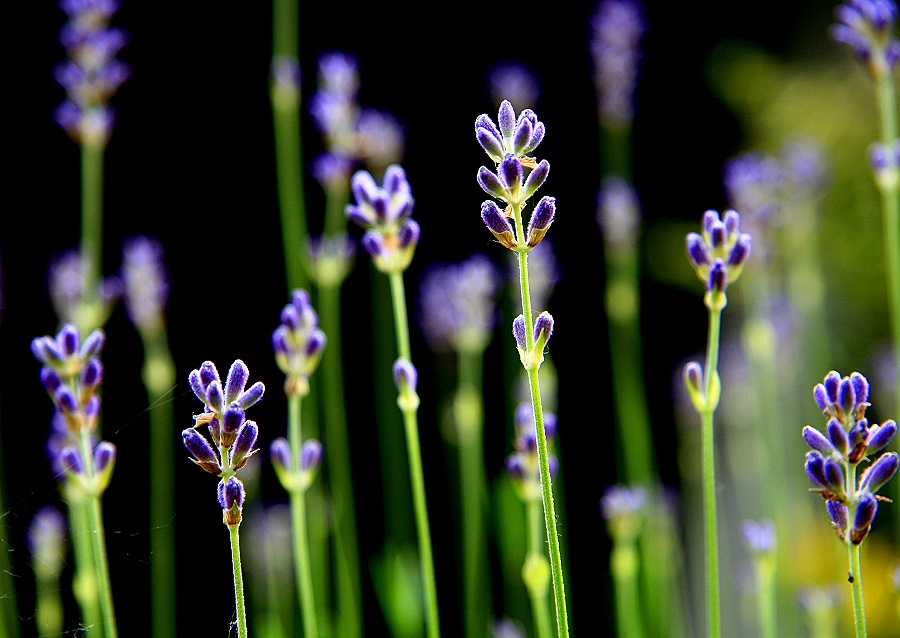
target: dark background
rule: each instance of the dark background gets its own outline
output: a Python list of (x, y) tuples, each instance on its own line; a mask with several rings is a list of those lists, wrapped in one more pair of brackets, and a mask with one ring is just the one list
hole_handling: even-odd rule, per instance
[[(573, 635), (594, 636), (608, 633), (607, 537), (596, 507), (601, 491), (616, 478), (603, 295), (603, 248), (593, 209), (601, 166), (589, 44), (592, 2), (490, 4), (467, 1), (409, 6), (391, 3), (300, 3), (300, 40), (304, 95), (315, 89), (315, 63), (323, 50), (344, 50), (360, 59), (361, 104), (393, 113), (406, 129), (405, 165), (423, 235), (406, 278), (410, 307), (414, 311), (418, 279), (428, 262), (461, 259), (481, 250), (503, 265), (508, 254), (494, 243), (477, 215), (484, 195), (473, 178), (486, 159), (472, 135), (476, 115), (498, 111), (487, 89), (487, 69), (500, 60), (523, 61), (542, 83), (535, 110), (548, 129), (539, 154), (553, 166), (542, 193), (557, 197), (558, 213), (550, 234), (563, 273), (549, 305), (557, 324), (549, 352), (559, 372), (560, 453), (566, 481), (567, 537), (574, 568), (567, 574)], [(161, 239), (172, 278), (167, 322), (180, 384), (172, 391), (177, 435), (201, 406), (187, 386), (188, 372), (209, 358), (224, 372), (236, 357), (248, 363), (252, 381), (264, 380), (270, 392), (252, 414), (261, 427), (261, 447), (283, 432), (284, 408), (269, 339), (287, 295), (282, 258), (268, 87), (271, 17), (267, 3), (154, 3), (125, 1), (113, 22), (131, 35), (119, 57), (131, 65), (132, 75), (112, 101), (119, 117), (106, 155), (104, 273), (118, 272), (122, 239), (137, 233)], [(33, 601), (24, 531), (37, 508), (59, 497), (43, 451), (52, 407), (40, 384), (29, 341), (58, 329), (45, 286), (49, 259), (78, 243), (80, 223), (79, 149), (53, 121), (53, 111), (64, 96), (51, 71), (65, 55), (56, 38), (66, 17), (54, 2), (19, 3), (7, 17), (6, 110), (6, 222), (0, 240), (3, 309), (0, 327), (0, 411), (11, 539), (22, 618), (29, 619)], [(668, 220), (698, 223), (703, 210), (727, 206), (721, 183), (723, 162), (746, 143), (742, 124), (708, 87), (706, 59), (723, 39), (745, 39), (785, 56), (798, 33), (819, 34), (823, 49), (831, 49), (826, 33), (833, 2), (765, 2), (736, 4), (649, 2), (634, 129), (634, 176), (647, 226)], [(141, 342), (119, 306), (105, 328), (104, 436), (120, 448), (117, 469), (104, 501), (113, 579), (123, 635), (138, 636), (148, 620), (147, 579), (151, 559), (147, 533), (146, 398), (140, 377)], [(184, 451), (176, 461), (180, 621), (204, 636), (224, 636), (232, 607), (226, 531), (220, 525), (213, 480), (191, 466)], [(371, 393), (370, 268), (362, 255), (344, 290), (348, 404), (363, 552), (370, 555), (380, 548), (382, 494)], [(657, 444), (670, 451), (676, 444), (671, 385), (676, 364), (704, 348), (706, 316), (698, 289), (681, 289), (647, 276), (644, 282), (645, 363)], [(456, 630), (455, 585), (441, 575), (455, 567), (447, 548), (455, 523), (441, 496), (446, 491), (445, 454), (435, 415), (435, 383), (427, 368), (431, 357), (412, 318), (413, 355), (422, 372), (420, 423), (446, 635)], [(490, 423), (507, 417), (488, 403), (488, 472), (496, 476), (509, 449), (508, 434)], [(321, 149), (321, 140), (304, 112), (303, 129), (307, 166)], [(320, 220), (322, 190), (307, 177), (308, 216)], [(675, 452), (659, 459), (666, 483), (678, 486)], [(506, 326), (500, 326), (490, 357), (514, 347)], [(378, 635), (379, 612), (369, 585), (366, 597), (374, 635)], [(662, 267), (690, 274), (685, 258)], [(487, 378), (487, 397), (500, 382)]]

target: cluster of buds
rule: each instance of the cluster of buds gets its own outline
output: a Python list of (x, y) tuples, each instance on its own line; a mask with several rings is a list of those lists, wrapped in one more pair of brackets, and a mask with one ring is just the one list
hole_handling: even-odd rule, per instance
[(877, 80), (890, 77), (900, 57), (900, 40), (894, 34), (894, 28), (898, 18), (898, 4), (892, 0), (849, 0), (835, 8), (836, 23), (831, 26), (830, 32), (833, 39), (852, 48), (859, 59), (865, 64), (870, 74)]
[(311, 304), (308, 292), (302, 289), (294, 289), (291, 295), (291, 300), (281, 311), (280, 324), (272, 334), (272, 341), (276, 362), (280, 370), (286, 375), (285, 392), (288, 396), (305, 396), (309, 390), (309, 377), (317, 368), (326, 343), (325, 334), (318, 327), (318, 316)]
[(513, 322), (512, 330), (517, 346), (521, 362), (526, 369), (538, 368), (544, 361), (544, 349), (553, 332), (554, 324), (553, 318), (548, 311), (542, 311), (535, 320), (533, 328), (533, 344), (529, 347), (527, 340), (527, 331), (524, 315), (520, 314)]
[(605, 489), (600, 501), (600, 512), (606, 523), (610, 536), (614, 541), (633, 542), (638, 537), (646, 513), (648, 501), (646, 488), (642, 486), (613, 485)]
[[(99, 390), (103, 377), (103, 367), (99, 356), (105, 341), (105, 333), (99, 329), (92, 331), (82, 342), (80, 330), (73, 323), (65, 323), (55, 336), (46, 335), (32, 340), (31, 347), (34, 356), (42, 363), (40, 378), (56, 409), (56, 413), (64, 424), (55, 457), (69, 484), (87, 494), (99, 495), (107, 488), (115, 462), (116, 448), (112, 443), (104, 441), (95, 444), (95, 433), (100, 412)], [(88, 441), (92, 459), (85, 459), (83, 440)]]
[(594, 67), (594, 81), (598, 99), (598, 110), (603, 122), (608, 125), (628, 125), (634, 117), (634, 94), (638, 70), (638, 62), (641, 54), (639, 46), (646, 28), (639, 4), (634, 0), (605, 0), (599, 3), (591, 21), (592, 30), (591, 51)]
[(880, 189), (886, 191), (900, 186), (900, 137), (891, 143), (875, 142), (870, 146), (869, 153), (870, 163), (873, 169), (875, 180)]
[(414, 202), (404, 168), (394, 163), (386, 169), (383, 180), (383, 186), (379, 187), (370, 173), (364, 170), (357, 171), (351, 181), (351, 189), (356, 203), (347, 205), (344, 210), (348, 218), (366, 230), (361, 241), (362, 245), (372, 258), (376, 267), (385, 273), (402, 272), (409, 266), (420, 236), (420, 226), (411, 218)]
[(292, 453), (290, 444), (285, 437), (278, 437), (270, 444), (270, 456), (277, 476), (284, 489), (290, 493), (297, 491), (303, 492), (311, 485), (321, 464), (323, 453), (322, 443), (315, 439), (309, 439), (300, 446), (299, 459), (295, 459)]
[[(475, 122), (476, 140), (496, 165), (495, 172), (482, 165), (478, 171), (477, 180), (482, 189), (489, 195), (505, 203), (503, 211), (493, 200), (484, 201), (481, 207), (482, 218), (489, 230), (502, 245), (512, 250), (527, 252), (543, 239), (555, 216), (556, 199), (545, 195), (535, 206), (530, 218), (524, 240), (519, 225), (520, 219), (516, 212), (521, 212), (528, 201), (547, 179), (549, 172), (549, 163), (545, 160), (538, 161), (533, 157), (528, 156), (543, 140), (545, 128), (531, 109), (525, 109), (516, 117), (514, 108), (508, 100), (503, 100), (498, 111), (498, 125), (486, 114), (479, 115)], [(516, 229), (509, 221), (510, 216), (516, 221)]]
[[(540, 502), (542, 498), (540, 469), (538, 454), (535, 423), (531, 404), (523, 401), (517, 408), (515, 414), (515, 426), (516, 436), (514, 440), (515, 451), (506, 458), (506, 471), (512, 479), (517, 493), (522, 500), (528, 502)], [(554, 413), (544, 412), (543, 427), (548, 449), (548, 462), (551, 478), (555, 477), (558, 471), (559, 463), (552, 451), (552, 445), (557, 432), (557, 420)]]
[(53, 259), (49, 268), (48, 281), (51, 300), (55, 312), (62, 322), (72, 322), (84, 331), (103, 326), (109, 317), (116, 303), (123, 295), (123, 281), (115, 276), (111, 276), (90, 280), (86, 270), (88, 260), (77, 250), (72, 249), (65, 251)]
[(717, 211), (708, 210), (703, 214), (702, 227), (702, 234), (691, 232), (686, 235), (687, 254), (699, 279), (706, 284), (705, 304), (711, 310), (722, 310), (727, 303), (726, 287), (737, 280), (749, 255), (751, 246), (751, 235), (740, 232), (740, 214), (734, 210), (727, 210), (721, 219)]
[(863, 375), (857, 372), (843, 378), (837, 371), (830, 371), (814, 389), (815, 400), (828, 420), (825, 434), (807, 424), (803, 429), (803, 438), (812, 449), (806, 455), (805, 469), (814, 486), (811, 491), (820, 493), (823, 497), (834, 528), (840, 539), (858, 545), (865, 539), (876, 513), (879, 501), (889, 500), (875, 493), (897, 473), (900, 457), (896, 452), (885, 452), (863, 471), (857, 483), (856, 471), (858, 465), (888, 445), (897, 433), (897, 424), (893, 419), (880, 424), (870, 424), (865, 416), (869, 395), (869, 383)]
[(124, 287), (124, 299), (126, 312), (132, 322), (142, 334), (160, 334), (164, 329), (164, 316), (169, 294), (169, 278), (163, 263), (163, 251), (160, 242), (145, 236), (133, 236), (123, 243), (121, 277)]
[(109, 140), (114, 117), (108, 101), (130, 74), (128, 66), (114, 58), (128, 40), (123, 31), (109, 26), (109, 21), (120, 5), (117, 0), (62, 0), (60, 5), (69, 17), (60, 34), (60, 40), (69, 58), (55, 69), (55, 78), (66, 91), (68, 99), (57, 109), (56, 119), (71, 137), (80, 143), (103, 145)]
[[(182, 431), (183, 444), (193, 456), (192, 461), (202, 469), (221, 478), (218, 488), (218, 499), (223, 511), (223, 522), (230, 527), (241, 523), (241, 513), (245, 496), (243, 484), (235, 475), (258, 450), (254, 448), (258, 433), (257, 423), (245, 419), (245, 411), (261, 399), (265, 389), (262, 382), (257, 382), (247, 388), (249, 373), (245, 364), (239, 359), (234, 361), (228, 373), (224, 386), (215, 365), (209, 360), (190, 373), (189, 382), (194, 394), (204, 403), (204, 412), (194, 417), (195, 425)], [(197, 429), (206, 425), (214, 445)]]

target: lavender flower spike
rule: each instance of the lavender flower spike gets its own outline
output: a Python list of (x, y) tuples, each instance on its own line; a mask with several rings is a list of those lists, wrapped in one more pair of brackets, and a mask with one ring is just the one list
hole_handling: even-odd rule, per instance
[(890, 76), (900, 57), (900, 40), (894, 34), (894, 28), (898, 18), (898, 6), (893, 0), (849, 0), (835, 8), (836, 23), (830, 27), (831, 36), (837, 42), (849, 46), (863, 63), (874, 79), (879, 80)]

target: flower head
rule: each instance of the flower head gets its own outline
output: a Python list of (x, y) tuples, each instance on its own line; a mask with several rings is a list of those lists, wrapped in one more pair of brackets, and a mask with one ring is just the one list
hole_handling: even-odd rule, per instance
[(162, 263), (162, 247), (158, 241), (144, 236), (136, 236), (126, 241), (123, 247), (123, 257), (121, 279), (124, 284), (124, 293), (125, 306), (130, 319), (142, 332), (155, 333), (163, 329), (163, 316), (169, 293), (168, 275)]
[(717, 211), (709, 210), (704, 213), (702, 233), (691, 232), (686, 236), (687, 252), (690, 261), (699, 279), (707, 285), (706, 304), (711, 308), (723, 308), (726, 302), (725, 291), (728, 285), (737, 280), (750, 253), (751, 235), (740, 231), (740, 214), (733, 210), (726, 211), (721, 219)]
[(606, 488), (600, 500), (600, 507), (601, 513), (606, 522), (611, 537), (616, 541), (633, 541), (639, 533), (647, 503), (647, 496), (646, 489), (640, 486), (612, 485)]
[(830, 27), (831, 36), (836, 42), (849, 46), (860, 60), (865, 63), (868, 71), (876, 79), (890, 76), (900, 57), (900, 40), (894, 34), (894, 28), (898, 18), (898, 4), (892, 0), (848, 0), (834, 9), (837, 22)]
[(618, 126), (630, 123), (634, 115), (634, 94), (640, 54), (640, 43), (646, 29), (640, 6), (635, 0), (600, 0), (591, 21), (593, 32), (591, 46), (594, 68), (594, 81), (598, 98), (600, 116), (605, 123)]
[(292, 293), (290, 303), (284, 306), (281, 313), (281, 322), (271, 336), (277, 365), (286, 376), (285, 391), (288, 395), (296, 394), (304, 397), (309, 391), (308, 379), (317, 367), (326, 343), (325, 334), (318, 327), (318, 315), (312, 307), (308, 292), (301, 289), (295, 289)]
[[(514, 484), (519, 497), (523, 500), (539, 502), (541, 498), (541, 482), (535, 423), (531, 405), (528, 401), (518, 404), (515, 414), (516, 436), (514, 440), (515, 451), (506, 458), (506, 469)], [(556, 414), (544, 412), (544, 435), (547, 442), (549, 470), (552, 477), (558, 472), (558, 460), (552, 452), (552, 447), (557, 430)]]
[(362, 244), (372, 258), (376, 267), (385, 272), (405, 271), (411, 261), (420, 235), (419, 225), (411, 218), (414, 202), (404, 169), (399, 165), (393, 164), (386, 169), (382, 186), (378, 186), (369, 171), (361, 170), (354, 174), (351, 185), (355, 203), (348, 204), (344, 210), (349, 219), (367, 230), (362, 239)]

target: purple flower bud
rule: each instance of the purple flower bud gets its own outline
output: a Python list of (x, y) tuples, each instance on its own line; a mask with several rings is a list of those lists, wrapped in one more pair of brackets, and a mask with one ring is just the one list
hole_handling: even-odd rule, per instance
[(803, 428), (802, 434), (805, 441), (810, 447), (824, 455), (829, 455), (834, 452), (834, 448), (827, 438), (818, 430), (808, 425)]
[(555, 478), (557, 476), (559, 469), (559, 462), (556, 456), (552, 454), (548, 454), (548, 468), (551, 478)]
[(843, 456), (847, 456), (850, 449), (850, 441), (848, 435), (843, 426), (838, 419), (833, 418), (829, 420), (827, 427), (827, 433), (833, 447)]
[(516, 245), (513, 228), (508, 219), (494, 202), (489, 200), (484, 202), (481, 207), (481, 217), (488, 228), (498, 241), (504, 246), (511, 249), (515, 249)]
[(752, 239), (751, 235), (743, 232), (738, 238), (731, 250), (728, 256), (728, 266), (738, 266), (744, 263), (750, 254)]
[(521, 190), (524, 171), (521, 161), (515, 155), (508, 153), (501, 162), (499, 166), (498, 175), (501, 183), (505, 190), (504, 198), (511, 203), (517, 203), (521, 201)]
[(62, 380), (55, 370), (47, 366), (43, 366), (40, 371), (40, 379), (42, 384), (50, 395), (53, 396), (61, 384)]
[[(486, 115), (481, 115), (476, 121), (476, 139), (480, 145), (494, 162), (499, 162), (504, 155), (504, 151), (500, 137), (493, 124)], [(490, 124), (490, 128), (479, 123), (486, 119)]]
[(499, 129), (504, 140), (508, 140), (513, 137), (516, 120), (514, 108), (508, 100), (503, 100), (498, 111), (498, 119)]
[(66, 323), (60, 330), (57, 335), (57, 342), (63, 357), (72, 357), (77, 353), (81, 341), (80, 336), (80, 332), (76, 326), (71, 323)]
[(247, 409), (259, 401), (263, 396), (265, 389), (263, 382), (258, 381), (240, 395), (236, 401), (236, 403), (246, 410)]
[(201, 384), (205, 394), (210, 384), (214, 381), (218, 382), (221, 386), (221, 380), (215, 365), (210, 361), (204, 361), (199, 368), (199, 373)]
[(309, 336), (306, 346), (305, 354), (308, 359), (319, 355), (323, 351), (326, 344), (326, 337), (323, 331), (319, 329), (315, 329)]
[(83, 466), (81, 456), (74, 448), (67, 446), (62, 448), (59, 454), (59, 461), (61, 466), (66, 473), (83, 474)]
[(199, 370), (194, 369), (189, 375), (189, 385), (194, 393), (202, 402), (206, 403), (206, 391)]
[(740, 224), (740, 215), (737, 211), (730, 209), (725, 211), (722, 217), (722, 220), (725, 226), (728, 236), (732, 236), (739, 232)]
[(523, 352), (526, 350), (526, 331), (524, 315), (520, 315), (515, 318), (512, 325), (512, 332), (517, 344), (518, 349)]
[(411, 362), (403, 358), (398, 358), (393, 365), (393, 375), (395, 383), (399, 391), (403, 392), (408, 389), (414, 391), (416, 390), (417, 382), (417, 373), (416, 369)]
[(851, 543), (858, 545), (864, 540), (868, 533), (871, 525), (877, 512), (878, 504), (876, 498), (869, 492), (863, 494), (858, 501), (854, 518), (853, 526), (850, 532)]
[(115, 445), (107, 441), (101, 441), (94, 450), (94, 464), (96, 473), (101, 474), (109, 468), (114, 463), (116, 456), (116, 449)]
[(827, 392), (824, 385), (820, 383), (815, 386), (813, 392), (815, 401), (821, 410), (825, 411), (828, 407), (829, 404)]
[(195, 428), (188, 428), (182, 431), (183, 442), (185, 446), (194, 458), (193, 461), (207, 471), (213, 473), (217, 473), (220, 471), (218, 458), (206, 438), (201, 435)]
[(355, 173), (351, 179), (351, 190), (355, 199), (358, 204), (371, 204), (378, 194), (378, 187), (372, 175), (368, 171), (360, 170)]
[(524, 111), (520, 116), (516, 125), (512, 140), (513, 144), (513, 150), (515, 154), (520, 156), (524, 153), (524, 149), (528, 147), (533, 131), (533, 125), (530, 119), (521, 116), (525, 115)]
[(505, 462), (505, 468), (510, 477), (517, 481), (525, 480), (525, 469), (521, 457), (517, 454), (513, 454), (508, 456)]
[(710, 269), (707, 287), (708, 291), (719, 294), (724, 293), (727, 286), (728, 278), (728, 272), (723, 260), (717, 258)]
[(837, 371), (831, 370), (826, 376), (823, 383), (827, 398), (827, 405), (832, 405), (838, 403), (838, 394), (841, 384), (842, 378)]
[(80, 380), (81, 386), (87, 389), (96, 389), (102, 381), (103, 375), (103, 366), (98, 357), (93, 357), (87, 361), (81, 372)]
[(849, 521), (849, 515), (847, 506), (838, 501), (832, 500), (828, 500), (826, 503), (826, 508), (833, 522), (833, 524), (836, 530), (843, 537)]
[(877, 452), (889, 444), (897, 432), (897, 423), (893, 420), (889, 420), (882, 424), (873, 426), (869, 431), (869, 434), (866, 440), (867, 453)]
[(370, 230), (365, 233), (361, 239), (361, 244), (368, 254), (373, 258), (377, 258), (386, 253), (386, 249), (384, 245), (384, 240), (382, 234), (375, 230)]
[(93, 423), (100, 414), (100, 397), (96, 394), (89, 397), (82, 408), (82, 412), (86, 420)]
[(832, 492), (839, 495), (844, 493), (845, 478), (843, 468), (840, 462), (833, 457), (827, 457), (824, 463), (824, 472), (827, 485)]
[(527, 241), (529, 247), (534, 247), (542, 240), (554, 218), (555, 214), (555, 198), (546, 196), (539, 201), (530, 218), (527, 233)]
[(76, 398), (69, 387), (61, 384), (56, 390), (53, 401), (64, 414), (70, 415), (78, 410), (78, 403)]
[(313, 438), (303, 443), (301, 450), (300, 469), (305, 472), (311, 472), (316, 470), (321, 463), (323, 455), (323, 449), (321, 443)]
[(218, 501), (223, 510), (230, 510), (235, 507), (240, 508), (243, 506), (245, 495), (243, 484), (236, 477), (232, 476), (226, 481), (218, 483)]
[(868, 401), (870, 389), (870, 385), (867, 379), (860, 372), (853, 372), (850, 376), (850, 380), (855, 392), (855, 402), (857, 405), (865, 403)]
[(529, 199), (545, 182), (549, 174), (550, 166), (548, 160), (542, 160), (529, 174), (525, 181), (522, 191), (521, 198), (523, 201)]
[(231, 404), (244, 392), (249, 375), (248, 369), (242, 360), (238, 359), (233, 362), (229, 370), (226, 381), (225, 388), (224, 400), (226, 404)]
[(728, 234), (724, 224), (720, 221), (715, 221), (711, 226), (709, 230), (709, 243), (713, 249), (724, 247), (727, 241)]
[(810, 481), (820, 488), (828, 489), (828, 482), (825, 475), (824, 468), (824, 464), (825, 460), (822, 454), (818, 450), (813, 450), (806, 454), (805, 468)]
[(256, 442), (258, 434), (258, 428), (255, 422), (249, 420), (244, 422), (239, 431), (236, 439), (231, 448), (230, 457), (232, 468), (236, 470), (244, 466), (249, 458), (254, 452), (253, 447)]
[(288, 340), (289, 331), (287, 325), (281, 324), (273, 331), (272, 338), (272, 343), (273, 349), (276, 355), (286, 355), (291, 351)]
[(551, 440), (555, 437), (558, 430), (558, 421), (556, 415), (552, 413), (546, 412), (544, 414), (544, 429), (545, 437), (548, 441)]
[(689, 258), (694, 266), (708, 265), (710, 261), (709, 255), (707, 251), (706, 245), (701, 235), (695, 232), (690, 232), (686, 237), (687, 251)]
[(398, 238), (401, 248), (415, 247), (419, 240), (421, 233), (420, 225), (414, 219), (406, 219), (398, 232)]
[(292, 466), (291, 453), (289, 442), (283, 437), (278, 437), (271, 442), (269, 451), (271, 460), (274, 466), (283, 472), (290, 470)]
[(546, 311), (542, 311), (535, 320), (534, 333), (534, 339), (537, 344), (545, 344), (553, 333), (554, 323), (553, 317)]
[(220, 415), (225, 409), (224, 397), (221, 385), (219, 380), (214, 380), (207, 385), (206, 399), (205, 403), (214, 411)]
[(741, 529), (744, 540), (751, 552), (759, 554), (768, 553), (774, 549), (775, 541), (775, 526), (773, 521), (769, 519), (758, 521), (747, 520), (743, 522)]
[(237, 433), (240, 428), (243, 424), (245, 420), (245, 411), (237, 402), (230, 404), (223, 414), (222, 424), (223, 432), (226, 433)]
[(95, 329), (87, 336), (81, 346), (80, 355), (83, 359), (99, 356), (105, 342), (106, 338), (105, 332), (100, 329)]
[(860, 481), (860, 490), (874, 494), (896, 474), (900, 463), (900, 455), (896, 452), (888, 452), (879, 457), (862, 475)]
[(504, 199), (506, 196), (506, 190), (498, 175), (482, 165), (477, 172), (476, 180), (483, 190), (488, 194), (499, 199)]
[(850, 415), (854, 410), (856, 403), (856, 395), (854, 386), (849, 377), (844, 377), (841, 382), (838, 392), (838, 400), (836, 402), (843, 411), (845, 415)]
[(701, 227), (705, 233), (709, 233), (714, 223), (718, 222), (720, 221), (719, 212), (710, 209), (705, 211), (702, 218)]

